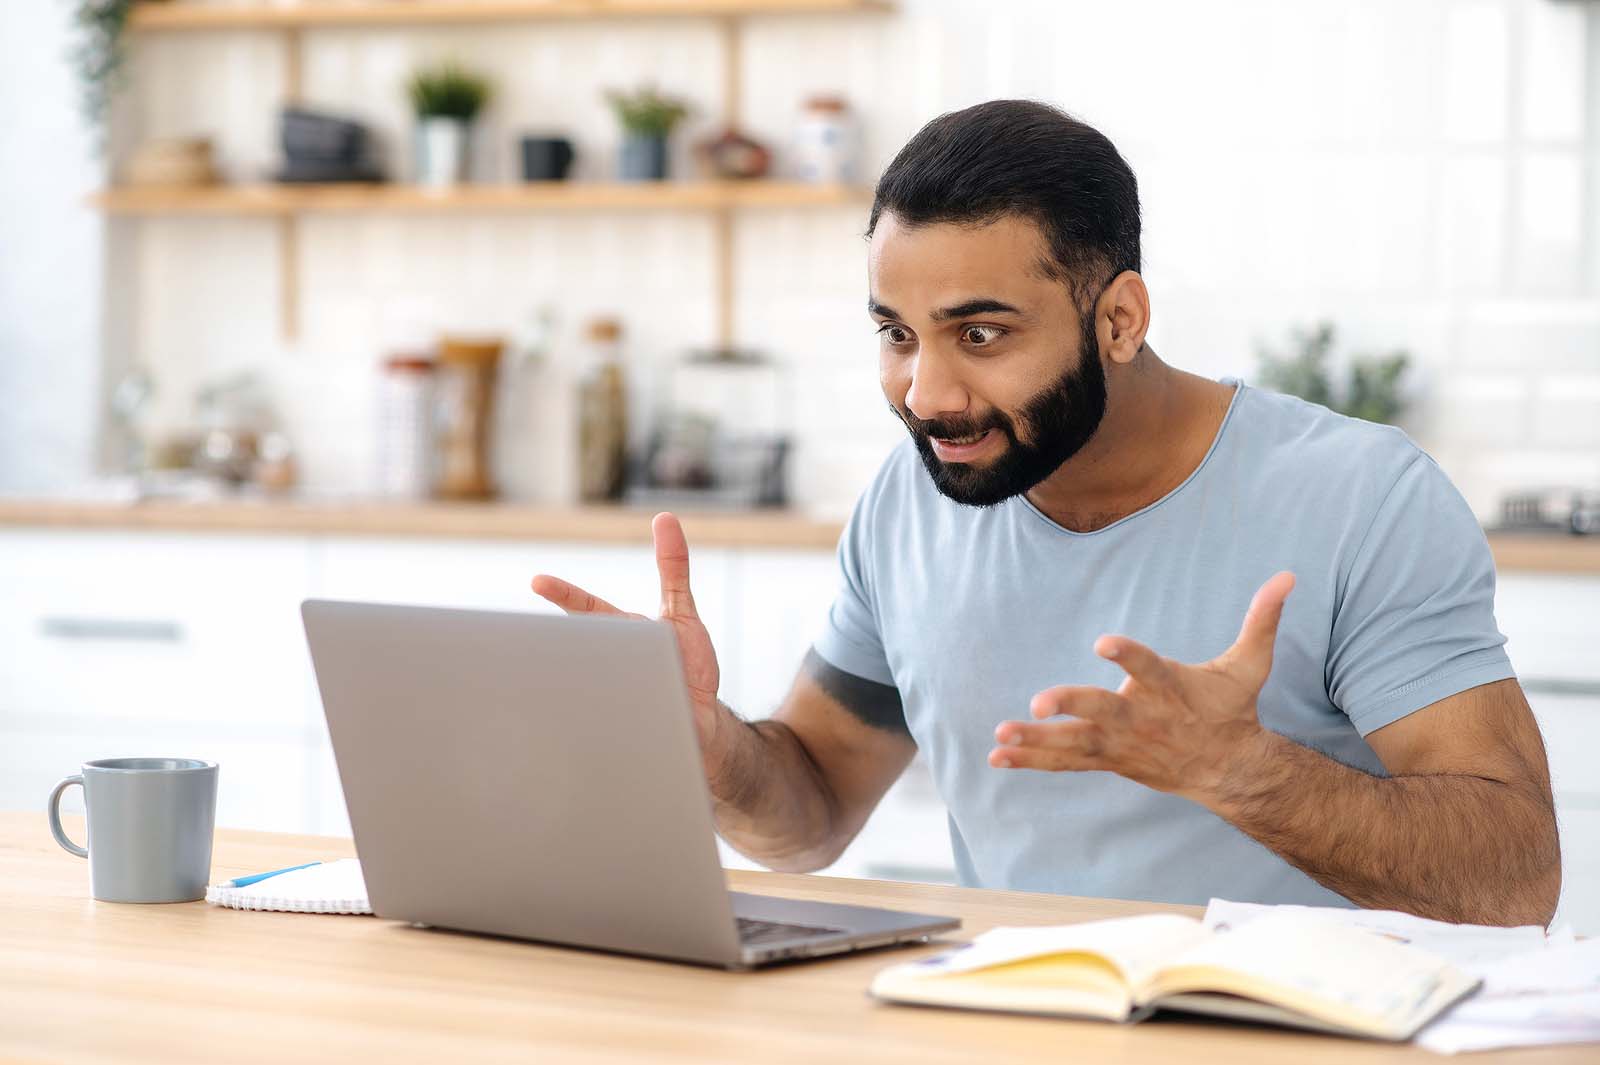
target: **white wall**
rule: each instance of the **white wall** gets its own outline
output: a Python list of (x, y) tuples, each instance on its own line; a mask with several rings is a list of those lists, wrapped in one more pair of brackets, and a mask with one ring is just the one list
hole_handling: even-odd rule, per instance
[(67, 64), (69, 4), (48, 0), (0, 4), (0, 214), (0, 487), (38, 491), (81, 480), (93, 469), (98, 401), (102, 226), (98, 217), (83, 206), (83, 198), (102, 182), (92, 138), (79, 116), (78, 86)]
[[(1023, 94), (1055, 101), (1098, 125), (1121, 146), (1142, 180), (1155, 345), (1170, 362), (1208, 374), (1251, 374), (1257, 341), (1281, 341), (1289, 325), (1331, 317), (1357, 349), (1409, 348), (1417, 357), (1420, 404), (1409, 425), (1487, 517), (1506, 488), (1600, 480), (1600, 8), (1550, 0), (1369, 0), (1231, 3), (902, 0), (899, 14), (864, 18), (773, 18), (751, 22), (746, 39), (747, 125), (782, 145), (806, 94), (842, 89), (862, 114), (871, 173), (929, 116), (985, 98)], [(543, 302), (561, 308), (571, 337), (585, 314), (616, 309), (628, 318), (632, 355), (655, 366), (711, 334), (711, 229), (695, 216), (317, 217), (301, 227), (303, 337), (291, 346), (278, 337), (275, 228), (257, 219), (115, 221), (115, 241), (139, 266), (117, 285), (130, 304), (113, 331), (161, 375), (166, 417), (180, 420), (195, 383), (236, 367), (262, 370), (278, 393), (313, 488), (359, 488), (370, 459), (373, 364), (388, 342), (419, 326), (514, 330)], [(614, 150), (613, 124), (598, 99), (602, 87), (653, 80), (696, 101), (701, 133), (719, 111), (720, 51), (710, 23), (667, 21), (316, 32), (305, 37), (306, 99), (377, 124), (405, 170), (404, 74), (423, 59), (455, 54), (491, 71), (502, 91), (488, 119), (490, 173), (511, 176), (511, 136), (528, 127), (576, 132), (583, 176), (604, 174)], [(864, 303), (863, 209), (750, 213), (739, 226), (739, 336), (769, 349), (789, 366), (800, 445), (795, 471), (800, 499), (829, 510), (846, 507), (899, 431), (882, 406)], [(280, 39), (269, 32), (153, 36), (142, 41), (127, 132), (148, 136), (205, 133), (216, 137), (230, 177), (261, 177), (275, 164), (273, 107), (281, 84)], [(93, 270), (34, 268), (54, 242), (30, 228), (23, 265), (8, 251), (0, 331), (8, 366), (41, 323), (36, 307), (69, 304)], [(0, 428), (0, 486), (34, 475), (31, 441), (83, 419), (93, 393), (81, 376), (41, 377), (26, 384), (36, 426)], [(571, 344), (539, 381), (535, 436), (552, 448), (567, 428), (550, 403), (570, 386)], [(50, 194), (82, 264), (94, 258), (75, 236), (94, 225), (56, 178)], [(47, 52), (31, 46), (0, 69), (0, 98), (14, 99), (16, 72), (48, 65)], [(512, 483), (535, 496), (555, 493), (565, 481), (532, 463)], [(51, 336), (76, 365), (89, 338), (77, 324), (53, 323)], [(34, 223), (32, 208), (0, 194), (6, 226)]]

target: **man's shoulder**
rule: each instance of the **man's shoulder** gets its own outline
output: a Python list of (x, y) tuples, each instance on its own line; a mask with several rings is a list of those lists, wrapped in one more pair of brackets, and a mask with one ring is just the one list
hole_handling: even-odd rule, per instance
[(1251, 388), (1244, 393), (1239, 428), (1243, 446), (1236, 452), (1268, 476), (1261, 479), (1277, 488), (1322, 498), (1358, 502), (1364, 499), (1376, 505), (1414, 463), (1433, 461), (1401, 428), (1352, 418), (1292, 396)]

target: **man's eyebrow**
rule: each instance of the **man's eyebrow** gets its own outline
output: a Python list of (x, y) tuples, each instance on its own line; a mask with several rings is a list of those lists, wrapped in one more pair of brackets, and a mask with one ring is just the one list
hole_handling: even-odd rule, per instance
[[(1000, 313), (1024, 315), (1023, 310), (995, 298), (979, 297), (934, 311), (931, 316), (934, 321), (942, 322), (981, 314)], [(878, 317), (898, 320), (901, 316), (894, 310), (869, 298), (868, 309), (869, 313)]]
[(1019, 308), (994, 298), (980, 297), (934, 311), (931, 316), (934, 321), (947, 321), (982, 314), (995, 313), (1024, 314)]

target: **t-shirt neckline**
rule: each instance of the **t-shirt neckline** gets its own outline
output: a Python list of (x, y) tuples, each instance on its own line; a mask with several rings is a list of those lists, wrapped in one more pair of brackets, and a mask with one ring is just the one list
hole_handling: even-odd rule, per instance
[(1198, 478), (1220, 446), (1243, 396), (1248, 386), (1239, 378), (1221, 377), (1218, 382), (1234, 386), (1234, 392), (1222, 421), (1202, 459), (1182, 482), (1162, 496), (1141, 508), (1101, 528), (1084, 532), (1067, 529), (1043, 513), (1023, 493), (1015, 497), (1030, 513), (1054, 532), (1073, 538), (1090, 538), (1109, 533), (1130, 522), (1154, 511), (1179, 495)]

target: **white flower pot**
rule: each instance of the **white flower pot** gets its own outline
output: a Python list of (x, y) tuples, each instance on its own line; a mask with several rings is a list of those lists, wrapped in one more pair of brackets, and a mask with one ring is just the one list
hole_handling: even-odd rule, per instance
[(437, 188), (451, 187), (466, 179), (469, 126), (457, 118), (431, 117), (420, 120), (416, 132), (416, 180), (419, 185)]

